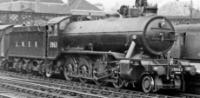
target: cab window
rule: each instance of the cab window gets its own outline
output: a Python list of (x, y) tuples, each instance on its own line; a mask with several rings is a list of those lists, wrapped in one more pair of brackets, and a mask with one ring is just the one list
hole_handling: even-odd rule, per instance
[(57, 36), (58, 34), (58, 25), (56, 24), (52, 25), (48, 25), (47, 27), (47, 31), (49, 36)]
[(54, 35), (57, 36), (58, 34), (58, 25), (54, 25)]

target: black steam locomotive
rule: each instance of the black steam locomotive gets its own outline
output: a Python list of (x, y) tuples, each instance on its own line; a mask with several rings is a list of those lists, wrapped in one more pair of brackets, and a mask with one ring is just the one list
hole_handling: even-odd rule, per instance
[(135, 87), (141, 87), (143, 91), (147, 93), (151, 92), (155, 92), (161, 89), (172, 89), (185, 90), (185, 82), (184, 75), (192, 75), (196, 73), (194, 66), (182, 63), (177, 60), (170, 58), (168, 51), (170, 50), (176, 40), (174, 27), (169, 20), (161, 16), (142, 16), (144, 17), (128, 18), (113, 18), (98, 20), (83, 21), (71, 22), (71, 17), (58, 17), (49, 21), (47, 26), (25, 26), (11, 27), (9, 26), (1, 32), (1, 56), (4, 58), (1, 65), (6, 69), (14, 69), (18, 71), (33, 72), (44, 74), (48, 77), (54, 74), (63, 74), (67, 80), (79, 79), (83, 83), (90, 81), (93, 81), (99, 85), (106, 83), (112, 83), (117, 88), (130, 85), (130, 84)]

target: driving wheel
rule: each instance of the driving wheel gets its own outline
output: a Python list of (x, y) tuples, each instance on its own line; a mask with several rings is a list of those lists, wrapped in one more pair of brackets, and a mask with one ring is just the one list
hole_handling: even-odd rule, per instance
[(76, 67), (75, 59), (72, 57), (66, 57), (66, 62), (64, 66), (64, 75), (65, 79), (70, 81), (73, 80), (73, 76), (72, 78), (71, 74), (72, 76), (75, 71)]

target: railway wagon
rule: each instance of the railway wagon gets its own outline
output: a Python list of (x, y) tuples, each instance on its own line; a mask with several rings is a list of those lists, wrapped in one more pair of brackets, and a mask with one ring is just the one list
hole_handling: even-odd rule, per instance
[(8, 51), (7, 51), (9, 47), (9, 33), (12, 31), (13, 25), (0, 25), (0, 58), (3, 59), (6, 55)]
[(19, 71), (36, 71), (49, 77), (53, 74), (63, 74), (67, 80), (77, 79), (84, 83), (90, 81), (94, 81), (98, 86), (107, 83), (112, 83), (114, 87), (119, 88), (130, 85), (141, 88), (145, 93), (155, 92), (161, 89), (173, 89), (184, 90), (185, 88), (184, 74), (193, 75), (195, 72), (195, 68), (188, 64), (184, 64), (176, 60), (169, 58), (168, 53), (175, 41), (175, 31), (173, 26), (169, 20), (161, 16), (150, 16), (131, 18), (114, 18), (98, 20), (80, 21), (73, 22), (69, 17), (63, 17), (65, 16), (55, 18), (49, 21), (47, 26), (43, 26), (39, 27), (35, 26), (29, 27), (28, 26), (16, 27), (14, 29), (10, 34), (10, 44), (6, 60), (3, 61), (2, 66), (8, 66), (18, 70)]
[(195, 65), (195, 66), (197, 69), (198, 74), (200, 71), (200, 43), (199, 45), (200, 39), (199, 40), (200, 34), (200, 24), (182, 24), (184, 25), (179, 25), (175, 26), (175, 29), (178, 35), (178, 37), (176, 38), (178, 38), (176, 43), (172, 49), (172, 57), (175, 58), (179, 58), (191, 61), (191, 64)]

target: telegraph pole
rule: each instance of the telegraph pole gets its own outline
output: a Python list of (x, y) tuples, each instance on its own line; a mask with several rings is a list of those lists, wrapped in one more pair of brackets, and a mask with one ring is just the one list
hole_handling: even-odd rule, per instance
[(193, 0), (190, 0), (190, 19), (194, 18), (193, 17)]

